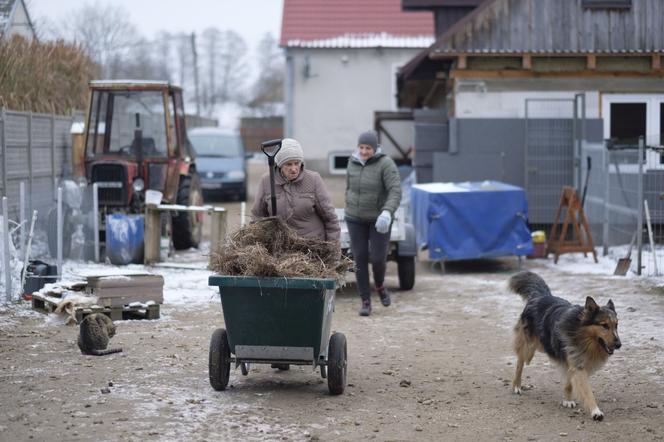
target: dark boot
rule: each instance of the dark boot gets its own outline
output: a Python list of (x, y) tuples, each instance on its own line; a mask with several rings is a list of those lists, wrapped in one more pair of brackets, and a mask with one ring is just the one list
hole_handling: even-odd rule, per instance
[(362, 316), (369, 316), (371, 313), (371, 303), (370, 299), (363, 299), (361, 308), (359, 311), (359, 315)]
[(390, 305), (391, 305), (391, 300), (390, 295), (388, 291), (383, 284), (380, 286), (376, 286), (376, 289), (380, 298), (382, 305), (386, 307)]

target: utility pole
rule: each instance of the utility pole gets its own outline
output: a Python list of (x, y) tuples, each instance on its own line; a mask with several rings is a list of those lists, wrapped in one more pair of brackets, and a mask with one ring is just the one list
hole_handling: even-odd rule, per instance
[(195, 85), (196, 114), (200, 117), (200, 106), (199, 83), (199, 76), (197, 62), (196, 39), (195, 32), (192, 32), (191, 36), (191, 40), (193, 60), (194, 79)]

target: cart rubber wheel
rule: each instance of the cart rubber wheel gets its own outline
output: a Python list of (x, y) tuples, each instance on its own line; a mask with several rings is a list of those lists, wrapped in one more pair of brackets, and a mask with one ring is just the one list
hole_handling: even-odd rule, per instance
[(345, 389), (347, 377), (347, 347), (345, 334), (340, 333), (334, 333), (330, 338), (328, 352), (328, 374), (328, 387), (331, 395), (338, 395), (343, 393)]
[(397, 258), (398, 272), (399, 285), (401, 290), (410, 290), (414, 287), (415, 279), (415, 256), (402, 256)]
[(230, 371), (230, 350), (228, 342), (227, 333), (225, 329), (216, 329), (211, 338), (209, 354), (209, 378), (211, 386), (218, 391), (224, 391), (228, 384)]
[(323, 365), (320, 365), (320, 373), (322, 378), (325, 379), (327, 378), (327, 366)]
[(249, 372), (249, 364), (247, 363), (241, 363), (240, 366), (241, 371), (242, 375), (247, 376)]

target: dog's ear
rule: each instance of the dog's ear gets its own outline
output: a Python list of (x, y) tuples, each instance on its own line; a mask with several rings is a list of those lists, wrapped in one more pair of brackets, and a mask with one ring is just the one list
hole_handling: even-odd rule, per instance
[(587, 296), (585, 305), (585, 309), (588, 311), (594, 311), (599, 309), (599, 307), (591, 296)]
[(609, 300), (606, 306), (611, 310), (614, 312), (616, 312), (614, 304), (612, 301), (613, 300)]

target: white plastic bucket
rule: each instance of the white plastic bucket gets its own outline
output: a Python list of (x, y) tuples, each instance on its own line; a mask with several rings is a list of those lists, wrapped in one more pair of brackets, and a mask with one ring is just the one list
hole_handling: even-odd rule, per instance
[(146, 190), (145, 197), (145, 201), (147, 205), (158, 205), (161, 203), (162, 197), (162, 192), (155, 190), (148, 189), (150, 190)]

